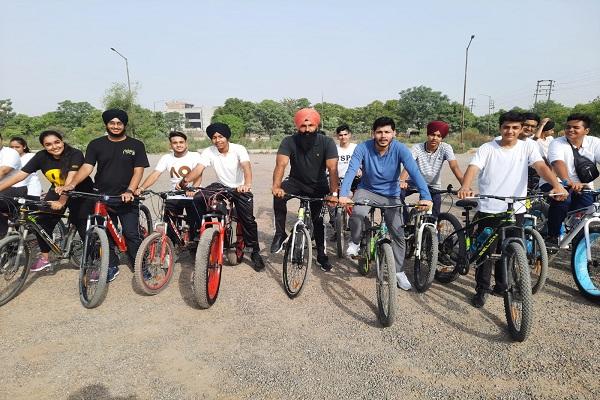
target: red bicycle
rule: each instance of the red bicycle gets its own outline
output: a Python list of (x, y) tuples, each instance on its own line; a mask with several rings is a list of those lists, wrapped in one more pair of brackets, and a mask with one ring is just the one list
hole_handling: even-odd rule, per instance
[(209, 188), (199, 189), (204, 196), (207, 212), (202, 217), (200, 239), (196, 253), (194, 273), (192, 278), (194, 295), (198, 304), (201, 308), (209, 308), (217, 299), (219, 292), (224, 253), (230, 265), (238, 265), (242, 260), (245, 246), (242, 226), (238, 221), (234, 205), (229, 196), (237, 190), (225, 187)]
[[(107, 281), (109, 258), (109, 248), (108, 233), (111, 237), (121, 253), (128, 251), (125, 238), (114, 224), (108, 213), (111, 208), (106, 204), (110, 201), (120, 201), (121, 195), (107, 195), (72, 191), (67, 193), (96, 200), (93, 213), (88, 216), (86, 234), (83, 243), (82, 257), (79, 278), (79, 286), (80, 300), (84, 307), (91, 308), (99, 306), (106, 296), (108, 288)], [(139, 203), (140, 209), (145, 208), (141, 213), (144, 226), (140, 226), (140, 234), (146, 236), (151, 230), (152, 224), (149, 214), (149, 210)], [(134, 201), (139, 202), (139, 197)]]

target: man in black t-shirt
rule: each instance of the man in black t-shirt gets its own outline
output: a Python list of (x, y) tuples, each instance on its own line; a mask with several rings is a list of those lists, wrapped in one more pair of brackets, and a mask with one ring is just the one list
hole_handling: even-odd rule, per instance
[[(107, 129), (107, 135), (93, 140), (88, 144), (84, 163), (70, 185), (65, 186), (57, 191), (72, 190), (77, 184), (90, 175), (97, 164), (94, 188), (100, 193), (110, 195), (120, 195), (122, 203), (110, 206), (115, 211), (109, 213), (116, 225), (117, 219), (121, 222), (122, 232), (126, 239), (127, 245), (127, 252), (133, 265), (138, 249), (142, 240), (138, 227), (139, 221), (139, 209), (132, 202), (134, 198), (134, 190), (138, 187), (143, 175), (144, 170), (149, 164), (143, 142), (126, 135), (126, 128), (128, 117), (125, 111), (118, 109), (111, 109), (103, 112), (102, 117)], [(118, 263), (118, 258), (114, 252), (112, 240), (109, 234), (111, 242), (109, 253), (109, 281), (113, 280), (119, 272)]]
[[(337, 150), (333, 139), (322, 134), (317, 134), (321, 116), (313, 109), (306, 108), (298, 111), (293, 119), (299, 132), (282, 140), (276, 158), (276, 165), (274, 170), (272, 192), (274, 196), (275, 232), (270, 252), (275, 253), (280, 251), (286, 238), (285, 229), (285, 223), (287, 211), (286, 200), (283, 196), (287, 193), (311, 197), (322, 197), (328, 194), (336, 198), (339, 182), (337, 171)], [(325, 253), (324, 231), (323, 220), (321, 216), (322, 202), (312, 202), (310, 208), (317, 251), (317, 261), (324, 271), (329, 271), (331, 266)], [(289, 163), (291, 168), (289, 178), (282, 182), (285, 169)], [(326, 174), (326, 169), (329, 173), (329, 183)]]

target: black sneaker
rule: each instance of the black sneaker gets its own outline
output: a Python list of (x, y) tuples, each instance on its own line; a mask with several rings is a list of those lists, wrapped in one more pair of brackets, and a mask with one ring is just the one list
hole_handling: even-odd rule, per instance
[(329, 261), (327, 256), (325, 255), (321, 255), (317, 256), (317, 263), (320, 264), (320, 267), (322, 271), (329, 272), (332, 268), (332, 266)]
[(283, 245), (287, 236), (285, 233), (281, 234), (276, 233), (273, 238), (273, 239), (270, 250), (271, 253), (277, 253), (281, 251), (283, 247)]
[(500, 297), (503, 297), (507, 289), (504, 286), (496, 284), (493, 288), (492, 291), (492, 295)]
[(472, 305), (477, 308), (481, 308), (485, 305), (487, 294), (485, 291), (477, 291), (473, 297), (471, 301)]
[(253, 264), (253, 269), (258, 272), (259, 271), (263, 270), (265, 268), (265, 264), (261, 256), (258, 251), (255, 251), (251, 253), (251, 260)]

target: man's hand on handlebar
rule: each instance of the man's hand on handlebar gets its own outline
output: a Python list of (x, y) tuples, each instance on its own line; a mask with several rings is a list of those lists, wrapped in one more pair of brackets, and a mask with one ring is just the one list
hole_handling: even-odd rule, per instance
[(134, 200), (134, 195), (131, 191), (127, 191), (121, 194), (121, 198), (122, 202), (126, 203), (130, 202)]
[(462, 187), (458, 190), (457, 195), (459, 199), (463, 199), (469, 197), (473, 197), (474, 195), (474, 193), (471, 188), (460, 186)]
[(281, 198), (285, 195), (285, 191), (280, 187), (273, 187), (272, 189), (272, 193), (274, 197)]
[(430, 200), (419, 200), (419, 201), (415, 207), (420, 211), (427, 211), (432, 208), (433, 204), (434, 203)]
[(60, 195), (64, 192), (73, 190), (75, 187), (74, 185), (68, 184), (70, 185), (59, 186), (55, 187), (54, 190), (56, 194)]
[(345, 206), (352, 203), (352, 202), (351, 198), (347, 197), (339, 197), (338, 200), (338, 204), (342, 206)]
[(251, 192), (251, 186), (249, 185), (244, 184), (239, 186), (238, 186), (236, 190), (241, 193), (244, 193)]

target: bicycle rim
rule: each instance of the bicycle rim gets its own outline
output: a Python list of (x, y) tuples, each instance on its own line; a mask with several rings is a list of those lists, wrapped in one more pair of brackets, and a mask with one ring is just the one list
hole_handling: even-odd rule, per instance
[(391, 246), (387, 243), (383, 243), (380, 247), (375, 257), (377, 273), (376, 282), (376, 288), (379, 314), (378, 318), (381, 324), (386, 327), (391, 326), (395, 320), (396, 298), (396, 280), (395, 265)]
[(573, 244), (572, 261), (572, 273), (577, 287), (584, 297), (596, 302), (600, 302), (600, 229), (592, 226), (589, 233), (592, 260), (588, 260), (587, 253), (585, 236), (581, 233)]
[(309, 232), (304, 228), (298, 227), (295, 232), (295, 237), (291, 235), (286, 245), (283, 263), (283, 282), (287, 295), (291, 298), (298, 296), (302, 290), (304, 286), (312, 260), (312, 246)]
[(27, 278), (30, 271), (29, 258), (29, 248), (25, 244), (23, 247), (23, 252), (19, 257), (17, 256), (19, 244), (21, 237), (16, 235), (7, 237), (0, 242), (0, 306), (5, 304), (15, 297), (21, 290)]

